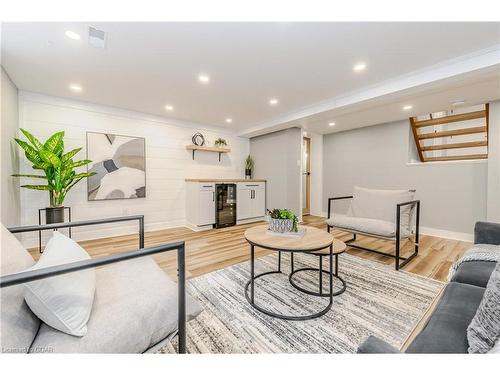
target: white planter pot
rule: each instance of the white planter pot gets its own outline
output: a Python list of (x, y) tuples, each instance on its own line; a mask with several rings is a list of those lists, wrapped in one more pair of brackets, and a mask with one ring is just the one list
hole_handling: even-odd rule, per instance
[(292, 232), (294, 227), (292, 219), (276, 219), (270, 218), (269, 221), (269, 230), (276, 232), (283, 233), (288, 232)]

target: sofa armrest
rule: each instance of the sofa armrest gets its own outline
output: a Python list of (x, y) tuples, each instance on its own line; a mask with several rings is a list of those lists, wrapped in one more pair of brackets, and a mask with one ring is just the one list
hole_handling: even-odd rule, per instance
[(474, 244), (487, 244), (500, 245), (500, 223), (487, 222), (483, 222), (479, 221), (480, 222), (476, 222), (474, 230)]
[(362, 354), (402, 354), (400, 351), (384, 341), (374, 336), (370, 336), (357, 348), (357, 353)]

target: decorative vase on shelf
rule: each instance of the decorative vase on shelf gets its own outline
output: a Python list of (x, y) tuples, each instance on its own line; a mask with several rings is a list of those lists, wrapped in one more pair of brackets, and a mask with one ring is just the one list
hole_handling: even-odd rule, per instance
[(64, 212), (65, 206), (60, 206), (62, 207), (47, 207), (45, 210), (46, 220), (46, 224), (64, 223)]
[(251, 179), (252, 177), (252, 170), (250, 169), (245, 169), (245, 179)]

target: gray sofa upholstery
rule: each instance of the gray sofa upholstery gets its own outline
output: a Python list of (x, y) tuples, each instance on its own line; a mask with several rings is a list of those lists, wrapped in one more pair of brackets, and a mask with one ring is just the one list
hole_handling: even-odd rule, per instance
[[(446, 288), (438, 304), (424, 328), (407, 348), (406, 353), (468, 353), (467, 328), (475, 315), (481, 301), (490, 276), (497, 262), (475, 261), (476, 262), (466, 262), (461, 265)], [(500, 244), (500, 224), (481, 222), (475, 224), (475, 234), (474, 243), (479, 244)], [(399, 351), (378, 338), (371, 336), (364, 341), (358, 348), (358, 353), (394, 353)]]

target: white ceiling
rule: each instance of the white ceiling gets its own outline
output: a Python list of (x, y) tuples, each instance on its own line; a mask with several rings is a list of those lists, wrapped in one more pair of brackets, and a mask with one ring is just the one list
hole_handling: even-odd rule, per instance
[[(233, 128), (243, 135), (250, 136), (289, 126), (302, 126), (312, 131), (324, 133), (406, 118), (411, 114), (424, 113), (449, 107), (452, 100), (465, 99), (469, 105), (500, 98), (500, 23), (3, 23), (2, 28), (2, 64), (19, 89), (75, 99), (199, 123)], [(87, 39), (89, 25), (107, 31), (107, 48), (102, 50), (89, 46)], [(360, 60), (367, 63), (367, 70), (356, 74), (351, 67)], [(83, 35), (79, 41), (69, 39), (64, 34), (68, 29)], [(200, 73), (209, 74), (211, 81), (206, 85), (199, 84), (197, 77)], [(83, 92), (75, 93), (67, 88), (72, 82), (83, 86)], [(267, 101), (274, 96), (280, 100), (278, 106), (270, 106)], [(410, 103), (414, 109), (408, 113), (401, 110), (401, 106)], [(174, 112), (165, 111), (165, 104), (174, 105)], [(228, 116), (234, 120), (230, 125), (224, 121)], [(337, 125), (332, 128), (326, 124), (334, 120)]]

